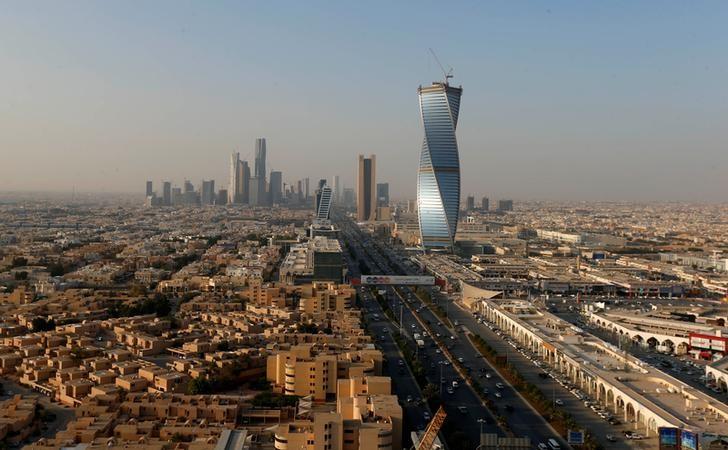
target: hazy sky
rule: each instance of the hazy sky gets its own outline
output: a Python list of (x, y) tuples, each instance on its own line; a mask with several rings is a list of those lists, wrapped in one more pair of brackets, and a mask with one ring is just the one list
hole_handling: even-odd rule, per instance
[(344, 184), (353, 185), (357, 153), (377, 153), (377, 181), (389, 181), (392, 197), (413, 196), (422, 134), (415, 88), (442, 77), (427, 47), (433, 47), (464, 89), (458, 132), (464, 195), (533, 199), (666, 200), (728, 201), (728, 2), (642, 1), (475, 1), (471, 2), (337, 1), (186, 2), (178, 1), (4, 1), (0, 2), (0, 190), (79, 190), (143, 192), (145, 181), (215, 178), (219, 187), (226, 185), (229, 155), (234, 149), (251, 159), (256, 136), (268, 138), (269, 168), (284, 171), (284, 180), (341, 176)]

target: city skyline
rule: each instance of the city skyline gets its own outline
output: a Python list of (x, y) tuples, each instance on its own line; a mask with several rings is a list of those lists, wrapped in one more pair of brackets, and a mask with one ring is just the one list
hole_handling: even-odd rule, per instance
[[(414, 197), (420, 130), (412, 98), (416, 86), (441, 78), (440, 70), (427, 48), (434, 47), (446, 67), (454, 66), (454, 84), (468, 85), (468, 117), (460, 126), (463, 192), (518, 199), (723, 201), (728, 188), (725, 122), (728, 118), (723, 85), (728, 66), (724, 59), (728, 5), (666, 5), (658, 11), (644, 4), (623, 4), (620, 8), (557, 2), (547, 8), (534, 3), (518, 5), (464, 3), (446, 14), (460, 25), (441, 40), (422, 32), (440, 23), (441, 10), (433, 5), (412, 8), (405, 4), (390, 6), (390, 14), (383, 16), (362, 5), (276, 8), (266, 5), (248, 9), (231, 3), (212, 9), (185, 5), (168, 9), (163, 1), (148, 6), (142, 19), (133, 6), (88, 3), (75, 10), (44, 2), (44, 15), (33, 4), (18, 2), (5, 7), (0, 22), (0, 61), (6, 70), (0, 93), (7, 100), (0, 123), (0, 191), (132, 192), (154, 173), (160, 179), (213, 179), (225, 185), (227, 168), (218, 163), (242, 148), (241, 158), (253, 161), (249, 142), (262, 135), (278, 150), (267, 163), (296, 179), (340, 174), (343, 186), (351, 186), (356, 174), (351, 162), (359, 153), (379, 153), (382, 179), (390, 180), (392, 198)], [(251, 37), (263, 34), (275, 37), (253, 46)], [(388, 79), (374, 88), (371, 79), (384, 72)], [(317, 162), (326, 159), (329, 173), (320, 173)], [(330, 22), (329, 13), (340, 18), (328, 27), (318, 26)]]

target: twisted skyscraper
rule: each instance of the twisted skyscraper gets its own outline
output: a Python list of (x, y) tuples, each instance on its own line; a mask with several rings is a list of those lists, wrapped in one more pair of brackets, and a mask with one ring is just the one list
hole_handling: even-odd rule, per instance
[(458, 149), (455, 132), (457, 124), (462, 88), (451, 87), (446, 83), (436, 82), (428, 87), (420, 87), (418, 91), (421, 116), (424, 129), (424, 136), (419, 165), (417, 191), (418, 213), (422, 245), (426, 248), (436, 248), (449, 250), (453, 248), (459, 213), (460, 187), (460, 170)]

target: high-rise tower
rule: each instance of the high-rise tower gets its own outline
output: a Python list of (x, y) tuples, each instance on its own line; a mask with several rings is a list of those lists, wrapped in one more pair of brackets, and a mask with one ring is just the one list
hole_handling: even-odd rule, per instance
[(364, 155), (359, 155), (358, 172), (357, 207), (357, 219), (359, 222), (374, 221), (376, 218), (376, 181), (375, 177), (376, 173), (376, 156), (372, 154), (369, 158), (365, 158)]
[(418, 92), (421, 115), (424, 131), (424, 136), (419, 164), (417, 192), (418, 213), (422, 245), (426, 248), (452, 249), (456, 232), (460, 205), (460, 170), (458, 148), (455, 134), (458, 118), (462, 88), (451, 87), (447, 82), (436, 82), (428, 87), (419, 87)]
[(280, 204), (282, 200), (283, 196), (283, 192), (282, 171), (270, 171), (270, 200), (272, 204)]
[(257, 201), (256, 205), (262, 205), (266, 204), (267, 194), (267, 186), (266, 179), (267, 181), (266, 162), (266, 138), (256, 138), (255, 156), (254, 175), (257, 179), (258, 184)]
[(229, 173), (228, 194), (228, 203), (232, 204), (240, 202), (238, 186), (239, 188), (239, 176), (240, 176), (238, 167), (240, 162), (239, 152), (235, 152), (231, 154)]

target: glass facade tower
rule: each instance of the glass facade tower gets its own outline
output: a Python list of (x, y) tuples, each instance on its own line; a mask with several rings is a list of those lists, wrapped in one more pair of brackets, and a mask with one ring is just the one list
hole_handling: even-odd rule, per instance
[(417, 191), (418, 213), (422, 245), (426, 248), (452, 250), (458, 221), (460, 193), (460, 170), (458, 148), (455, 134), (458, 118), (462, 88), (456, 88), (444, 83), (437, 82), (428, 87), (419, 87), (418, 92), (421, 116), (424, 129), (424, 136), (419, 165)]

